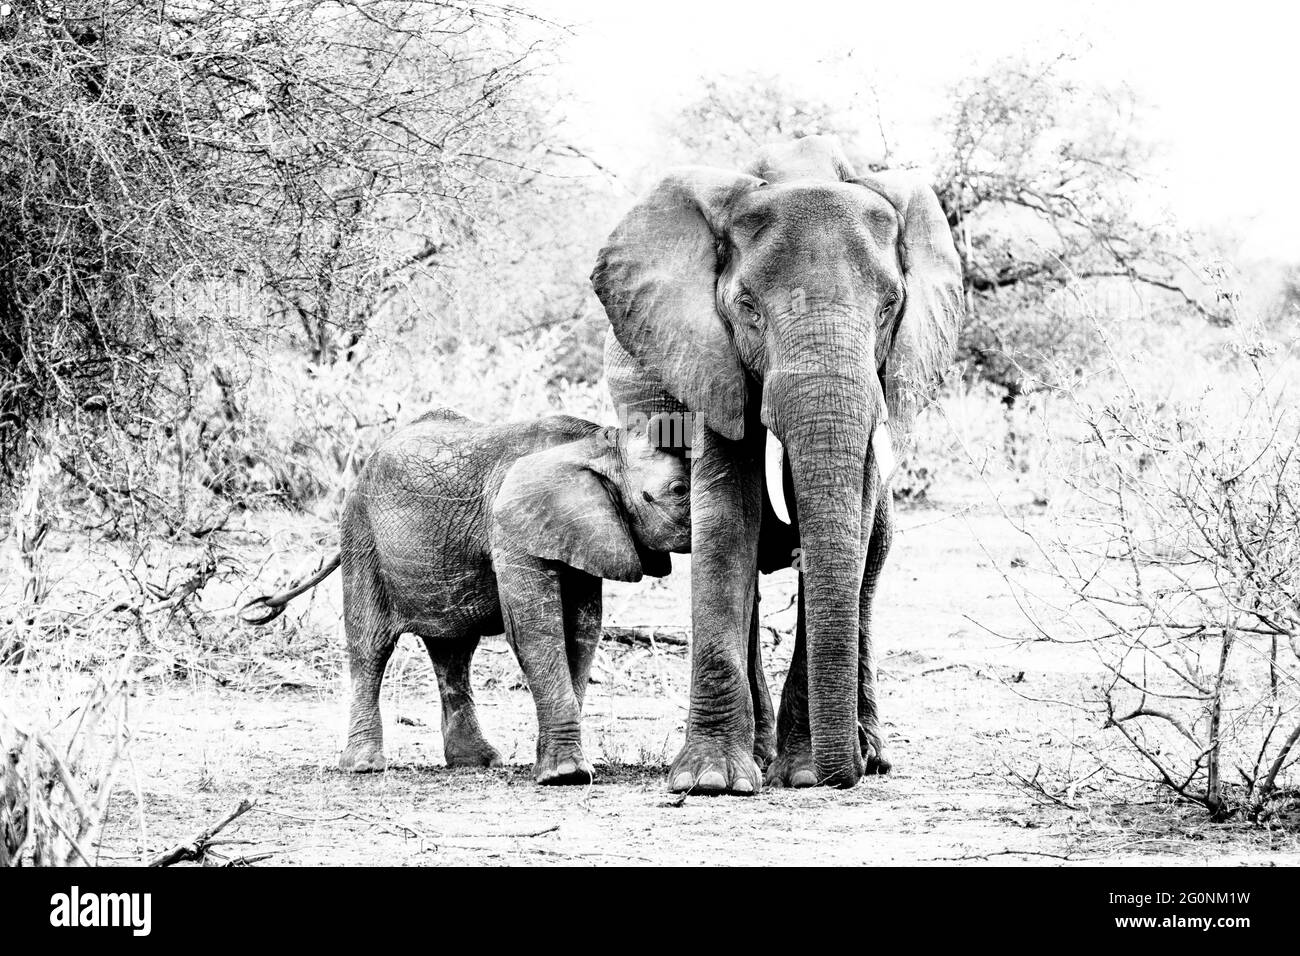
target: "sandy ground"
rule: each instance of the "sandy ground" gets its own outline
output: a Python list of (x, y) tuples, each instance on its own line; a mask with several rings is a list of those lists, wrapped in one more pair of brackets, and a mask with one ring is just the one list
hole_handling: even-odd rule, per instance
[[(665, 788), (666, 767), (683, 739), (689, 661), (684, 648), (603, 647), (583, 731), (599, 777), (591, 787), (539, 789), (529, 774), (536, 726), (531, 700), (510, 652), (499, 637), (485, 642), (475, 663), (475, 679), (484, 731), (508, 762), (501, 770), (453, 771), (443, 767), (436, 684), (418, 641), (405, 637), (389, 669), (383, 704), (390, 769), (384, 774), (353, 776), (335, 769), (346, 720), (347, 686), (340, 674), (336, 579), (291, 624), (329, 637), (327, 660), (252, 689), (220, 686), (194, 672), (188, 680), (145, 683), (132, 702), (132, 759), (144, 813), (130, 783), (118, 794), (99, 852), (102, 863), (129, 863), (190, 836), (250, 796), (258, 805), (225, 832), (220, 857), (261, 856), (276, 864), (890, 864), (1110, 864), (1123, 862), (1296, 864), (1300, 843), (1294, 832), (1208, 825), (1196, 810), (1171, 806), (1153, 788), (1095, 768), (1139, 769), (1094, 716), (1050, 701), (1078, 700), (1095, 681), (1089, 659), (1056, 645), (1035, 643), (1000, 568), (1035, 588), (1034, 550), (996, 515), (933, 509), (907, 510), (879, 603), (883, 708), (896, 772), (847, 790), (765, 791), (751, 798), (674, 798)], [(681, 560), (672, 578), (651, 585), (607, 586), (607, 619), (616, 624), (684, 625), (689, 617), (689, 573)], [(767, 665), (774, 695), (778, 692), (792, 645), (794, 572), (787, 570), (762, 581)]]

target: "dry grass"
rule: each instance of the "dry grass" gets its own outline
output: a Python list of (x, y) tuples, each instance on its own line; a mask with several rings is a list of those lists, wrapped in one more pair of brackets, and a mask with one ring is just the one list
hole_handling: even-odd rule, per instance
[(98, 863), (98, 842), (110, 808), (121, 765), (126, 758), (130, 734), (127, 721), (127, 683), (122, 677), (97, 681), (69, 712), (40, 729), (0, 707), (0, 866), (86, 866)]

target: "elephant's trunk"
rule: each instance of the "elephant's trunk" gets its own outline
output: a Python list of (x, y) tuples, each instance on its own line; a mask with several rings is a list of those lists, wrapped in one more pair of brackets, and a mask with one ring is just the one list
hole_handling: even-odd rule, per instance
[(820, 783), (845, 787), (855, 785), (862, 773), (857, 720), (859, 621), (859, 599), (864, 566), (862, 520), (864, 469), (873, 430), (884, 414), (883, 397), (874, 376), (816, 369), (786, 369), (770, 372), (764, 388), (764, 420), (785, 446), (793, 477), (800, 538), (800, 565), (804, 580), (808, 650), (809, 717), (816, 772)]

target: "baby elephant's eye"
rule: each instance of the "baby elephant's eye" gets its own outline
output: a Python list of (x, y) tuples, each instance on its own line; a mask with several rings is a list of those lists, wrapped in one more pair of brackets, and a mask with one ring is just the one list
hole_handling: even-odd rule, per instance
[(688, 494), (689, 490), (689, 486), (687, 482), (680, 479), (676, 479), (669, 484), (668, 489), (669, 494), (676, 497), (682, 497)]

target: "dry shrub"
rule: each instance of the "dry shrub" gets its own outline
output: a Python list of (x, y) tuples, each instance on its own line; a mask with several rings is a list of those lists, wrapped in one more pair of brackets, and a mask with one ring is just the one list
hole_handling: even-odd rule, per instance
[(1155, 781), (1221, 820), (1237, 815), (1259, 820), (1292, 810), (1300, 800), (1300, 422), (1295, 397), (1300, 366), (1293, 352), (1246, 330), (1235, 333), (1213, 364), (1185, 346), (1175, 353), (1176, 372), (1161, 374), (1163, 360), (1145, 352), (1146, 364), (1135, 365), (1111, 349), (1116, 386), (1110, 395), (1091, 400), (1078, 393), (1066, 395), (1087, 433), (1083, 442), (1062, 447), (1061, 467), (1078, 505), (1054, 522), (1055, 538), (1038, 542), (1046, 565), (1069, 596), (1064, 604), (1037, 597), (1025, 603), (1041, 639), (1081, 646), (1093, 654), (1105, 673), (1093, 696), (1084, 701), (1125, 743)]
[(106, 509), (164, 514), (175, 531), (183, 524), (167, 499), (174, 491), (150, 467), (183, 432), (207, 377), (203, 362), (226, 351), (261, 353), (289, 344), (325, 365), (354, 349), (376, 314), (481, 225), (482, 205), (496, 200), (502, 182), (513, 183), (543, 127), (529, 119), (514, 90), (534, 66), (542, 22), (510, 7), (422, 1), (247, 0), (161, 7), (150, 0), (35, 1), (6, 7), (0, 34), (0, 226), (0, 493), (34, 453), (51, 450)]

